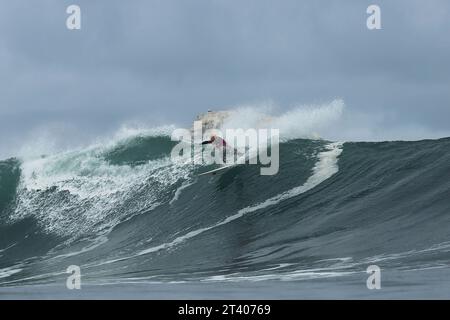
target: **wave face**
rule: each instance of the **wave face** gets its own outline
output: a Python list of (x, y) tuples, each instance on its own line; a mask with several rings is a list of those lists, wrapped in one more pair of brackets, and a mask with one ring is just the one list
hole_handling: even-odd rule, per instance
[(339, 276), (363, 270), (370, 264), (382, 264), (385, 269), (412, 269), (446, 266), (450, 256), (450, 138), (415, 142), (335, 143), (321, 140), (287, 139), (280, 144), (280, 170), (276, 176), (260, 176), (259, 166), (251, 165), (235, 167), (217, 176), (197, 176), (208, 167), (171, 163), (169, 156), (174, 143), (165, 134), (133, 134), (106, 147), (94, 146), (89, 148), (25, 159), (11, 159), (0, 162), (0, 286), (65, 282), (67, 266), (75, 265), (81, 266), (84, 283), (132, 283), (136, 282), (296, 280)]

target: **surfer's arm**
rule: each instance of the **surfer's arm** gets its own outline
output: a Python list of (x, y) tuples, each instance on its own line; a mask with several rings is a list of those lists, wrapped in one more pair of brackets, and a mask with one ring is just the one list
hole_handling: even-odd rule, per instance
[(214, 141), (211, 140), (207, 140), (209, 141), (204, 141), (203, 140), (202, 145), (208, 144), (210, 144)]

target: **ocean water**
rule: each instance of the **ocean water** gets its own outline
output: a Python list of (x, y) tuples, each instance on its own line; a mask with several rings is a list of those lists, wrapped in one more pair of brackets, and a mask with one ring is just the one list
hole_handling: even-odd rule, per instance
[[(211, 166), (172, 162), (169, 157), (173, 145), (167, 130), (137, 130), (108, 142), (44, 155), (29, 155), (0, 161), (0, 298), (72, 297), (73, 293), (65, 288), (68, 266), (77, 264), (81, 269), (83, 288), (76, 297), (179, 298), (433, 298), (449, 297), (448, 272), (450, 257), (450, 138), (407, 142), (336, 142), (288, 135), (280, 142), (280, 170), (276, 176), (261, 176), (257, 165), (238, 166), (215, 176), (197, 176)], [(367, 268), (370, 264), (380, 266), (382, 289), (373, 291), (366, 288)]]

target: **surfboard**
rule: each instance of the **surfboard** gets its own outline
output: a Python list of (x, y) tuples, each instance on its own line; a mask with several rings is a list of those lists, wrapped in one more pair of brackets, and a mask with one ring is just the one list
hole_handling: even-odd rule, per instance
[(249, 161), (249, 159), (252, 159), (258, 155), (250, 157), (249, 156), (248, 154), (242, 154), (241, 156), (236, 163), (231, 164), (222, 166), (213, 170), (208, 171), (203, 173), (198, 174), (198, 176), (200, 176), (210, 174), (214, 175), (215, 174), (221, 171), (240, 165), (244, 165), (246, 161)]
[(213, 175), (217, 173), (218, 172), (231, 168), (237, 166), (237, 164), (230, 164), (232, 165), (227, 165), (217, 168), (213, 170), (208, 171), (203, 173), (201, 173), (197, 176), (207, 175), (208, 174), (213, 174)]

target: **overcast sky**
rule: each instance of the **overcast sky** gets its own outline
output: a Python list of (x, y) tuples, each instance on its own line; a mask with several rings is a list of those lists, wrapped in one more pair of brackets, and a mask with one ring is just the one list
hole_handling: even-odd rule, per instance
[[(139, 120), (150, 125), (168, 123), (189, 123), (199, 112), (267, 101), (272, 101), (282, 109), (327, 102), (340, 98), (346, 103), (345, 115), (347, 124), (356, 126), (349, 139), (424, 138), (448, 135), (450, 128), (450, 0), (345, 1), (255, 0), (203, 0), (63, 1), (59, 0), (13, 1), (0, 0), (0, 157), (10, 156), (22, 144), (44, 131), (53, 130), (68, 140), (80, 140), (114, 132), (122, 123)], [(66, 7), (71, 4), (79, 4), (82, 12), (82, 30), (69, 31), (66, 27)], [(381, 7), (382, 30), (367, 30), (367, 6), (376, 3)]]

